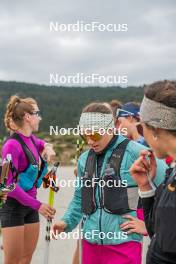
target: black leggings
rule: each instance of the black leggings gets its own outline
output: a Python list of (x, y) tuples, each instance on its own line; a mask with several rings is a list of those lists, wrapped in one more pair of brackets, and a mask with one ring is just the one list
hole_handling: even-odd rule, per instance
[(162, 251), (157, 244), (156, 239), (157, 238), (153, 237), (150, 244), (147, 254), (147, 257), (146, 264), (176, 264), (176, 253), (166, 253), (162, 252)]

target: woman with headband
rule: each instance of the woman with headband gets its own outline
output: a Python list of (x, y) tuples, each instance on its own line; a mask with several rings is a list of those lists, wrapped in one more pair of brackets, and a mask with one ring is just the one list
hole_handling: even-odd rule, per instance
[[(64, 232), (71, 232), (83, 218), (83, 241), (82, 264), (114, 263), (127, 264), (141, 264), (141, 245), (142, 235), (136, 232), (135, 226), (131, 226), (131, 221), (129, 221), (129, 230), (124, 232), (121, 226), (127, 221), (124, 217), (127, 213), (132, 219), (138, 215), (136, 211), (138, 200), (138, 191), (134, 182), (129, 172), (131, 166), (138, 157), (140, 152), (144, 147), (136, 142), (127, 140), (121, 135), (116, 135), (114, 124), (113, 114), (109, 106), (101, 103), (92, 103), (84, 108), (80, 118), (79, 124), (82, 137), (87, 141), (90, 149), (81, 155), (78, 161), (78, 183), (75, 190), (74, 196), (65, 214), (61, 220), (52, 227), (55, 235)], [(155, 183), (159, 184), (163, 178), (165, 167), (165, 163), (160, 160)]]
[(133, 165), (130, 170), (133, 177), (139, 187), (139, 194), (142, 199), (147, 229), (152, 240), (147, 255), (147, 264), (168, 264), (176, 263), (176, 194), (176, 167), (168, 169), (166, 173), (165, 179), (161, 185), (157, 188), (152, 183), (156, 176), (157, 164), (154, 155), (160, 159), (164, 159), (168, 156), (171, 156), (176, 161), (176, 81), (161, 81), (149, 85), (145, 90), (145, 94), (140, 111), (141, 122), (143, 129), (144, 137), (152, 149), (153, 153), (149, 151), (142, 151), (140, 157)]

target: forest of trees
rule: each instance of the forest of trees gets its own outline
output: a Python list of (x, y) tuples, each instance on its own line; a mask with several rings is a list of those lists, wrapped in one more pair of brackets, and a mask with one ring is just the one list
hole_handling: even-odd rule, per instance
[(17, 94), (23, 97), (32, 97), (36, 99), (39, 105), (42, 115), (43, 119), (40, 127), (40, 131), (49, 133), (49, 125), (68, 128), (69, 127), (76, 127), (80, 116), (81, 110), (85, 105), (93, 101), (110, 101), (113, 99), (117, 99), (123, 102), (134, 101), (141, 101), (143, 94), (143, 87), (127, 87), (129, 88), (112, 87), (60, 87), (16, 82), (0, 81), (0, 119), (1, 117), (0, 136), (5, 135), (5, 131), (3, 119), (4, 114), (6, 105), (11, 95)]

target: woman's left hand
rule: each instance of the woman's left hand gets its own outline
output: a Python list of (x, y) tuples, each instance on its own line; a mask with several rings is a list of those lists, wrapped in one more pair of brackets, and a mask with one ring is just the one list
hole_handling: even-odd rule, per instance
[(129, 220), (124, 223), (120, 225), (121, 230), (127, 232), (127, 234), (137, 233), (143, 235), (147, 235), (147, 232), (144, 221), (141, 220), (130, 215), (125, 215), (122, 217), (127, 219)]
[(50, 163), (53, 161), (54, 161), (54, 160), (56, 156), (56, 154), (53, 148), (52, 144), (50, 144), (46, 143), (46, 147), (45, 145), (44, 150), (42, 154), (44, 158), (45, 156), (47, 158), (47, 162)]
[[(130, 169), (130, 173), (137, 184), (141, 191), (148, 191), (152, 189), (152, 188), (149, 181), (154, 179), (156, 175), (157, 165), (154, 154), (147, 150), (142, 150), (140, 154), (140, 156), (133, 164)], [(148, 155), (149, 159), (146, 158)]]
[(6, 202), (7, 198), (8, 192), (2, 192), (0, 196), (0, 197), (4, 203)]

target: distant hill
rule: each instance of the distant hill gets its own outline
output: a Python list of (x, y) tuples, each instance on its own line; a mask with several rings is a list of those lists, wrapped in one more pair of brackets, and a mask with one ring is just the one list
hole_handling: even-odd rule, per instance
[(74, 127), (77, 125), (82, 108), (87, 104), (93, 101), (110, 101), (113, 99), (117, 99), (123, 102), (134, 101), (141, 101), (143, 94), (143, 89), (140, 87), (130, 87), (126, 88), (114, 87), (83, 87), (61, 87), (33, 84), (17, 82), (0, 81), (0, 116), (1, 122), (0, 131), (0, 135), (5, 135), (5, 130), (3, 120), (6, 105), (11, 95), (17, 94), (23, 97), (32, 97), (36, 99), (39, 105), (42, 115), (43, 119), (41, 123), (40, 130), (43, 132), (49, 132), (49, 127), (50, 125), (68, 128), (69, 127)]

